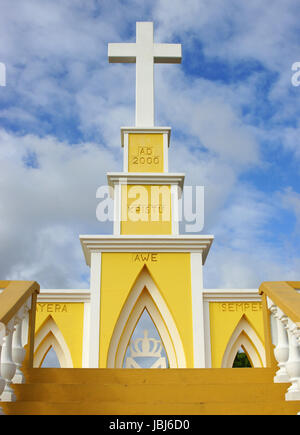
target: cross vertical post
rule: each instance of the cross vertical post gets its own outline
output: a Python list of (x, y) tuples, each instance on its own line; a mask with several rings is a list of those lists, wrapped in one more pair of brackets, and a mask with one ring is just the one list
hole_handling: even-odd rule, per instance
[(154, 63), (181, 63), (181, 44), (160, 44), (154, 43), (153, 36), (153, 22), (136, 22), (136, 43), (112, 43), (108, 44), (108, 54), (109, 62), (114, 63), (136, 63), (136, 127), (154, 127)]

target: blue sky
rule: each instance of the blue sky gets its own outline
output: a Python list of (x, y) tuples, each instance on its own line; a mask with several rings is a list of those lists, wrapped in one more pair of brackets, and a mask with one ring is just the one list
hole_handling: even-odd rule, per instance
[(205, 226), (202, 233), (216, 236), (205, 266), (204, 279), (206, 287), (256, 287), (264, 280), (299, 280), (300, 258), (300, 170), (300, 88), (291, 85), (292, 63), (300, 61), (300, 13), (298, 0), (251, 0), (154, 0), (148, 1), (94, 0), (2, 0), (0, 19), (0, 61), (6, 64), (6, 87), (0, 87), (0, 270), (2, 279), (35, 279), (45, 288), (88, 288), (89, 271), (85, 263), (77, 235), (109, 233), (112, 225), (98, 222), (96, 218), (96, 189), (106, 182), (106, 171), (122, 171), (122, 150), (120, 144), (120, 126), (134, 125), (135, 74), (133, 65), (108, 64), (106, 45), (110, 42), (134, 42), (136, 21), (154, 21), (155, 42), (182, 43), (182, 65), (155, 65), (156, 125), (171, 125), (170, 171), (186, 172), (186, 185), (205, 185)]

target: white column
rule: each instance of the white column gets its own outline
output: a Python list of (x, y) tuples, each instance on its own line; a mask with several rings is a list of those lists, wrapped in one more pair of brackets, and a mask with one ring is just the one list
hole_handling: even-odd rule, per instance
[(300, 334), (300, 330), (295, 323), (288, 319), (287, 328), (288, 335), (289, 341), (289, 358), (286, 364), (286, 369), (292, 384), (288, 389), (288, 391), (285, 396), (286, 400), (300, 400), (300, 347), (298, 341)]
[(100, 302), (101, 280), (101, 253), (92, 252), (91, 255), (90, 287), (90, 314), (89, 337), (89, 368), (99, 368), (99, 348), (100, 326)]
[[(15, 331), (13, 335), (12, 346), (12, 358), (16, 365), (16, 371), (15, 375), (13, 379), (13, 383), (23, 383), (25, 380), (24, 376), (21, 370), (22, 364), (26, 354), (26, 351), (22, 343), (22, 334), (23, 320), (28, 311), (30, 307), (28, 304), (24, 304), (20, 310), (19, 310), (15, 319), (16, 326)], [(31, 303), (31, 297), (30, 300)]]
[(178, 191), (179, 187), (176, 185), (171, 185), (171, 223), (172, 227), (171, 232), (172, 230), (172, 235), (178, 235), (179, 233), (179, 210)]
[(1, 375), (1, 357), (3, 341), (6, 334), (6, 328), (4, 324), (2, 323), (0, 323), (0, 398), (5, 387), (5, 381)]
[(11, 387), (11, 383), (16, 371), (16, 365), (12, 358), (12, 341), (14, 329), (14, 322), (15, 320), (13, 316), (6, 326), (6, 334), (4, 338), (4, 343), (2, 347), (1, 362), (1, 375), (4, 379), (6, 383), (1, 398), (2, 401), (15, 401), (16, 397), (12, 388)]
[(194, 368), (205, 368), (205, 341), (204, 318), (203, 293), (203, 286), (202, 263), (202, 253), (190, 253), (191, 269), (191, 279), (192, 301), (193, 330), (193, 338), (194, 360)]
[(278, 363), (279, 368), (274, 378), (274, 383), (282, 383), (289, 382), (289, 376), (286, 370), (286, 363), (288, 359), (289, 355), (289, 347), (287, 333), (285, 327), (287, 322), (287, 318), (283, 312), (276, 306), (271, 306), (271, 312), (273, 312), (276, 320), (277, 330), (277, 342), (276, 346), (274, 350), (274, 355)]

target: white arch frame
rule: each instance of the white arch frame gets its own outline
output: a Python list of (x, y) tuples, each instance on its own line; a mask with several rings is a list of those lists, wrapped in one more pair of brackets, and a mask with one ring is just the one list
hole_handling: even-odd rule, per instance
[(107, 368), (122, 368), (124, 358), (129, 340), (142, 313), (146, 307), (153, 321), (162, 340), (168, 357), (170, 368), (186, 368), (186, 359), (181, 339), (175, 323), (171, 314), (163, 298), (150, 275), (145, 265), (130, 292), (117, 321), (111, 340), (108, 353), (107, 364)]
[(73, 363), (70, 351), (61, 332), (56, 323), (51, 315), (49, 315), (40, 328), (35, 336), (34, 357), (33, 367), (40, 367), (47, 353), (52, 346), (58, 358), (61, 368), (73, 368)]
[(223, 357), (221, 367), (224, 368), (231, 368), (239, 348), (242, 347), (247, 355), (251, 363), (252, 367), (266, 367), (265, 349), (263, 344), (261, 340), (249, 322), (246, 316), (243, 315), (232, 334), (225, 351)]

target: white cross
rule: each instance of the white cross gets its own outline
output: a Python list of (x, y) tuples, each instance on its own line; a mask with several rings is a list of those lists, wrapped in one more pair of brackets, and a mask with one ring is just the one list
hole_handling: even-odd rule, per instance
[(116, 63), (136, 63), (136, 127), (154, 127), (154, 63), (181, 63), (181, 44), (158, 44), (153, 41), (153, 22), (136, 22), (136, 43), (112, 43), (108, 44), (108, 54), (109, 62)]

